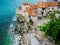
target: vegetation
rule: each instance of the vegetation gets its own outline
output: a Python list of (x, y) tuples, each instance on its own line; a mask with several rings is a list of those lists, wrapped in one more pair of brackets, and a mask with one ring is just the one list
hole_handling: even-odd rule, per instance
[(29, 21), (29, 22), (32, 26), (33, 24), (33, 22), (31, 18)]
[(28, 29), (28, 30), (32, 30), (31, 26), (29, 24)]
[(28, 30), (32, 30), (31, 24), (32, 26), (33, 24), (34, 23), (32, 19), (29, 19)]
[(24, 23), (25, 21), (25, 17), (21, 14), (17, 14), (17, 19), (18, 23)]
[(46, 36), (51, 36), (54, 41), (59, 43), (60, 45), (60, 16), (59, 19), (55, 17), (55, 14), (58, 13), (60, 14), (60, 12), (58, 11), (53, 11), (50, 15), (50, 21), (48, 21), (48, 23), (43, 24), (45, 25), (39, 26), (37, 27), (42, 31), (44, 31)]
[(22, 14), (17, 14), (17, 18), (18, 17), (21, 19), (25, 19), (24, 15), (23, 17)]
[(53, 10), (55, 11), (51, 12), (51, 14), (48, 14), (48, 18), (53, 19), (51, 18), (56, 18), (55, 15), (56, 13), (60, 14), (60, 11)]
[(43, 11), (47, 9), (46, 8), (42, 8)]

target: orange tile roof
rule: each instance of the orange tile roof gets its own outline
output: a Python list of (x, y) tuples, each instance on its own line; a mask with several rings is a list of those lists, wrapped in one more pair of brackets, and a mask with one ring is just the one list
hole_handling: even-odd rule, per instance
[(24, 6), (28, 5), (30, 5), (26, 2), (23, 3)]
[(32, 15), (30, 16), (37, 17), (37, 14), (33, 13), (34, 14), (30, 14)]
[(19, 10), (22, 10), (22, 7), (20, 5)]
[(37, 5), (30, 5), (30, 7), (34, 9), (38, 8)]
[(48, 4), (45, 2), (38, 2), (37, 4), (38, 8), (48, 8)]
[(58, 2), (49, 2), (48, 5), (49, 7), (54, 6), (58, 6)]
[(31, 7), (28, 7), (26, 10), (27, 13), (30, 14), (34, 11), (33, 10)]
[[(57, 6), (59, 4), (56, 2), (48, 2), (50, 3), (42, 2), (38, 2), (37, 5), (29, 5), (29, 4), (25, 2), (22, 4), (25, 5), (23, 6), (28, 5), (30, 6), (26, 9), (26, 12), (32, 16), (35, 17), (38, 15), (32, 12), (34, 12), (34, 9), (39, 8), (47, 8), (51, 6)], [(21, 10), (22, 8), (23, 7), (18, 8)], [(33, 13), (33, 14), (32, 15), (32, 13)]]

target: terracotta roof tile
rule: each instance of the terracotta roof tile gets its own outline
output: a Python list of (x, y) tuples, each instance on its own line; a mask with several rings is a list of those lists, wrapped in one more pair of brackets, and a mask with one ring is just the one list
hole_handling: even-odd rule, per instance
[(29, 6), (26, 10), (28, 14), (31, 14), (33, 11), (34, 10), (30, 7)]
[(37, 4), (38, 8), (48, 8), (48, 4), (45, 2), (38, 2)]
[(54, 6), (58, 6), (58, 2), (49, 2), (48, 5), (49, 7)]
[(37, 5), (30, 5), (30, 7), (34, 9), (38, 8)]
[(20, 5), (19, 10), (22, 10), (22, 7)]
[(23, 3), (24, 6), (28, 5), (30, 5), (26, 2)]
[(30, 16), (37, 17), (37, 14), (33, 13), (34, 14), (30, 14), (32, 15)]

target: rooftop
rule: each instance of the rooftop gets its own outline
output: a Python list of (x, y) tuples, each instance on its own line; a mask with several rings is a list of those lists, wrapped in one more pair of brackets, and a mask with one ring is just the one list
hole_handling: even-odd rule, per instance
[(33, 11), (34, 10), (30, 7), (29, 6), (26, 10), (28, 14), (31, 14)]
[(38, 2), (37, 4), (38, 8), (47, 8), (48, 6), (49, 5), (45, 2)]
[(30, 5), (31, 8), (34, 9), (38, 8), (38, 6), (36, 5)]
[(22, 10), (22, 7), (20, 5), (19, 10)]
[[(57, 6), (58, 4), (58, 2), (47, 2), (49, 3), (45, 2), (37, 2), (37, 4), (31, 4), (31, 5), (26, 2), (25, 3), (24, 1), (23, 6), (27, 6), (28, 5), (27, 9), (26, 7), (26, 11), (29, 15), (33, 15), (31, 16), (36, 17), (38, 15), (32, 12), (34, 12), (34, 9), (41, 8), (46, 8), (54, 6)], [(19, 10), (22, 10), (22, 7), (20, 5)]]
[(26, 2), (23, 3), (24, 6), (28, 5), (30, 5)]
[(54, 6), (58, 6), (58, 2), (49, 2), (48, 5), (50, 7)]

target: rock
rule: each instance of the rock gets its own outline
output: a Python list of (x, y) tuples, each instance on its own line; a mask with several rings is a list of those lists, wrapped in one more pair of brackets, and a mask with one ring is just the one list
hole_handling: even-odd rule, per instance
[(49, 38), (44, 38), (42, 41), (42, 45), (56, 45), (52, 42), (49, 42), (51, 41), (47, 39)]
[(36, 37), (33, 37), (31, 40), (31, 45), (41, 45), (39, 41)]
[(36, 33), (35, 36), (40, 40), (44, 39), (45, 37), (45, 33), (42, 31), (37, 30), (35, 33)]
[(22, 45), (20, 42), (18, 45)]
[(49, 36), (47, 38), (49, 41), (54, 43), (53, 39)]
[[(31, 25), (32, 28), (31, 31), (28, 31), (28, 29), (27, 29), (28, 25), (30, 25), (30, 24), (28, 24), (25, 22), (22, 21), (20, 22), (21, 24), (20, 25), (18, 24), (20, 26), (16, 27), (15, 31), (17, 31), (17, 34), (19, 34), (19, 36), (15, 38), (19, 38), (19, 39), (17, 39), (19, 44), (18, 45), (55, 45), (52, 39), (51, 39), (51, 37), (47, 37), (46, 39), (45, 34), (43, 31), (41, 31), (36, 28), (37, 25), (33, 24), (33, 26)], [(43, 24), (44, 22), (43, 22), (44, 20), (42, 21), (41, 19), (40, 23), (38, 23), (38, 26), (39, 24)], [(19, 37), (19, 36), (21, 36)], [(45, 21), (46, 22), (46, 21)]]

